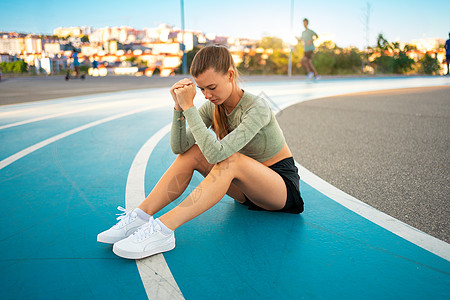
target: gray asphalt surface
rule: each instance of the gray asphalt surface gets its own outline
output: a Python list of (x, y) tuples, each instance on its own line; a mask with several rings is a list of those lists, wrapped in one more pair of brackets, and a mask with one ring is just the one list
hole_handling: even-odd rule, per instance
[(169, 87), (183, 77), (178, 76), (170, 77), (142, 77), (120, 76), (98, 77), (89, 77), (84, 80), (76, 79), (65, 81), (63, 76), (51, 76), (47, 77), (29, 77), (7, 78), (3, 79), (0, 83), (0, 105), (14, 104), (18, 103), (35, 101), (92, 94), (111, 92), (134, 89), (141, 89), (161, 87)]
[[(101, 93), (113, 92), (125, 90), (155, 88), (162, 87), (167, 88), (183, 78), (188, 77), (185, 75), (177, 75), (170, 77), (150, 77), (118, 76), (96, 77), (88, 77), (84, 80), (78, 79), (64, 80), (64, 76), (48, 76), (4, 78), (0, 82), (0, 105), (14, 104), (26, 102), (92, 94)], [(304, 79), (306, 76), (294, 76), (290, 78), (283, 76), (246, 76), (242, 78), (244, 81), (281, 80), (295, 80)]]
[(323, 179), (349, 194), (374, 207), (404, 222), (446, 242), (450, 242), (450, 86), (438, 87), (418, 88), (372, 92), (319, 99), (300, 103), (285, 110), (278, 117), (296, 161)]
[[(296, 160), (312, 172), (342, 190), (368, 204), (408, 224), (447, 242), (450, 242), (450, 137), (450, 86), (382, 91), (348, 95), (314, 100), (301, 103), (288, 108), (279, 114), (278, 118), (287, 140)], [(168, 87), (185, 76), (181, 75), (167, 78), (115, 76), (103, 78), (88, 78), (84, 81), (80, 80), (64, 81), (63, 76), (16, 78), (6, 78), (0, 82), (0, 105), (125, 90), (161, 87)], [(289, 78), (282, 76), (245, 76), (243, 81), (264, 80), (300, 80), (305, 76), (296, 76)]]

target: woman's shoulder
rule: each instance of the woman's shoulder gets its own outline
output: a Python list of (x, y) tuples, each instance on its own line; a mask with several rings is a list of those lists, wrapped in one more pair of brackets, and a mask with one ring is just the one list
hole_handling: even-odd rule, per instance
[(249, 93), (244, 93), (246, 99), (242, 104), (243, 112), (243, 116), (257, 116), (259, 119), (264, 120), (263, 123), (269, 122), (273, 113), (267, 100), (261, 95), (256, 95)]
[(243, 97), (245, 97), (245, 99), (242, 103), (243, 107), (249, 108), (248, 109), (256, 107), (260, 108), (269, 109), (270, 111), (270, 106), (267, 100), (261, 95), (257, 95), (244, 91), (244, 93)]

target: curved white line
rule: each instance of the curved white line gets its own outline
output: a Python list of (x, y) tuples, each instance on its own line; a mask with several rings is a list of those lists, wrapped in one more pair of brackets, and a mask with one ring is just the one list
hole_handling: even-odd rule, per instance
[(335, 187), (311, 172), (296, 162), (301, 180), (309, 185), (332, 200), (338, 203), (368, 220), (406, 240), (440, 257), (450, 261), (450, 244), (436, 238), (382, 212)]
[[(368, 220), (395, 234), (400, 237), (450, 262), (450, 244), (438, 239), (380, 211), (348, 194), (327, 182), (311, 172), (297, 162), (295, 162), (298, 168), (301, 179), (303, 181), (332, 200), (338, 203)], [(310, 99), (306, 100), (301, 100), (291, 105), (315, 99)], [(289, 108), (287, 106), (282, 109)]]
[[(30, 113), (38, 111), (44, 111), (53, 109), (65, 106), (70, 99), (76, 99), (81, 97), (79, 95), (78, 97), (62, 98), (53, 99), (49, 100), (43, 100), (25, 103), (17, 104), (13, 104), (2, 106), (0, 109), (0, 113), (0, 117), (8, 117), (16, 115), (20, 115), (26, 113)], [(93, 97), (95, 98), (90, 97), (84, 100), (76, 100), (76, 104), (82, 104), (99, 102), (104, 100), (109, 101), (110, 97), (103, 96), (99, 97)], [(61, 100), (61, 99), (68, 100), (60, 103), (51, 104), (45, 105), (39, 105), (43, 102), (50, 101), (52, 102)], [(9, 108), (14, 107), (20, 107), (25, 105), (25, 108), (20, 108), (16, 110), (8, 110)], [(92, 96), (91, 94), (87, 96)], [(2, 110), (7, 110), (5, 111), (1, 111)]]
[[(145, 289), (149, 299), (154, 299), (158, 300), (165, 299), (184, 299), (184, 298), (164, 258), (163, 254), (159, 254), (140, 260), (135, 260)], [(126, 187), (126, 209), (134, 209), (146, 198), (145, 193), (145, 173), (148, 161), (155, 147), (159, 142), (171, 129), (171, 123), (161, 129), (150, 138), (141, 148), (133, 161), (128, 175)]]
[(138, 100), (133, 100), (127, 99), (127, 100), (110, 103), (96, 104), (96, 105), (80, 108), (79, 109), (66, 111), (43, 116), (31, 119), (21, 121), (0, 126), (0, 130), (18, 126), (36, 122), (50, 119), (68, 115), (83, 112), (99, 109), (106, 108), (110, 109), (111, 108), (115, 108), (123, 106), (129, 107), (134, 104), (137, 104), (144, 101), (140, 99)]
[(155, 105), (149, 106), (124, 113), (119, 114), (115, 115), (95, 121), (62, 133), (47, 139), (20, 151), (15, 154), (8, 157), (0, 162), (0, 170), (31, 153), (61, 139), (84, 130), (98, 125), (130, 115), (160, 107), (168, 105), (166, 104)]
[(4, 105), (0, 106), (0, 117), (11, 117), (16, 115), (20, 115), (52, 110), (60, 108), (66, 108), (67, 103), (76, 105), (85, 104), (105, 103), (103, 102), (111, 103), (114, 97), (127, 98), (135, 97), (136, 95), (144, 93), (150, 90), (159, 92), (160, 90), (163, 98), (167, 93), (166, 89), (158, 88), (148, 88), (146, 89), (142, 89), (110, 92), (88, 95), (84, 95), (43, 100), (14, 104)]

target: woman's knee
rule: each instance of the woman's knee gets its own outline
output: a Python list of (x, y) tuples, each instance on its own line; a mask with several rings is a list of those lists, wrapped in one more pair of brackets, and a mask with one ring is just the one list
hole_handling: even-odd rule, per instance
[(242, 161), (243, 157), (243, 155), (239, 153), (235, 153), (230, 156), (222, 161), (215, 164), (214, 167), (216, 169), (220, 172), (224, 172), (231, 173), (235, 176), (236, 172), (240, 166), (239, 160), (240, 161)]
[(179, 154), (178, 157), (179, 158), (183, 159), (186, 158), (190, 158), (190, 157), (198, 155), (199, 152), (201, 152), (197, 144), (194, 144), (193, 146), (183, 153)]
[(209, 164), (201, 151), (197, 144), (194, 144), (190, 149), (183, 153), (178, 155), (177, 160), (180, 160), (184, 162), (189, 165), (193, 169), (198, 171), (203, 174), (207, 171), (208, 173), (212, 166)]

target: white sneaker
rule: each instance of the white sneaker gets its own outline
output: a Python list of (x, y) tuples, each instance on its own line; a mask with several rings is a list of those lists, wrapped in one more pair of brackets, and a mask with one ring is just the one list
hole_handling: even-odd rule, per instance
[[(113, 244), (121, 240), (126, 238), (132, 234), (141, 226), (147, 222), (141, 219), (135, 211), (135, 210), (127, 210), (119, 206), (117, 209), (123, 212), (122, 214), (116, 214), (120, 216), (116, 219), (120, 221), (119, 222), (106, 231), (100, 233), (97, 237), (97, 241), (102, 243)], [(150, 217), (149, 222), (153, 222), (153, 217)]]
[(309, 72), (307, 75), (308, 80), (309, 79), (312, 79), (314, 77), (314, 73), (313, 72)]
[(321, 76), (319, 75), (317, 75), (313, 78), (316, 80), (320, 80), (321, 78)]
[(166, 234), (163, 233), (160, 226), (157, 222), (150, 222), (141, 226), (137, 231), (127, 238), (115, 243), (113, 247), (113, 252), (118, 256), (129, 259), (139, 259), (143, 258), (171, 250), (175, 248), (175, 241), (174, 232)]

